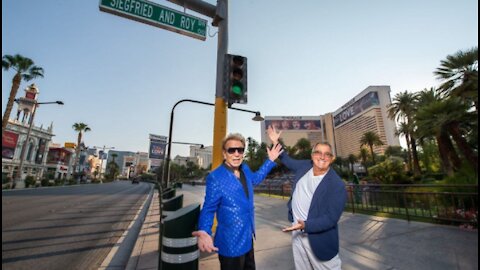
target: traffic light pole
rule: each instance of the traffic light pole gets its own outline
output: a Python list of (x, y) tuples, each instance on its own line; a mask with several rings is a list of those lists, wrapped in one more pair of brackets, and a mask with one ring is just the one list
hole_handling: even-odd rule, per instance
[(227, 102), (224, 98), (223, 80), (225, 55), (227, 54), (228, 48), (228, 0), (218, 0), (217, 5), (217, 15), (221, 18), (218, 22), (218, 37), (217, 60), (217, 71), (216, 84), (215, 105), (214, 124), (213, 137), (212, 162), (212, 170), (219, 166), (223, 162), (221, 143), (226, 134), (227, 126)]
[(213, 19), (212, 25), (218, 27), (217, 65), (216, 83), (215, 102), (214, 124), (213, 137), (212, 164), (212, 170), (223, 162), (222, 154), (221, 143), (226, 134), (227, 126), (227, 102), (224, 98), (223, 80), (225, 55), (227, 54), (228, 50), (228, 0), (217, 0), (217, 4), (216, 6), (200, 0), (168, 0), (168, 1), (181, 6), (185, 8), (190, 9)]

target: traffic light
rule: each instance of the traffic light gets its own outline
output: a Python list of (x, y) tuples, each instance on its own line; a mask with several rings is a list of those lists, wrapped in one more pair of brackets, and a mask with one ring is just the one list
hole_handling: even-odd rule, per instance
[(226, 54), (225, 59), (225, 70), (224, 87), (225, 85), (224, 94), (225, 100), (228, 101), (228, 107), (235, 103), (247, 104), (247, 58), (242, 56)]

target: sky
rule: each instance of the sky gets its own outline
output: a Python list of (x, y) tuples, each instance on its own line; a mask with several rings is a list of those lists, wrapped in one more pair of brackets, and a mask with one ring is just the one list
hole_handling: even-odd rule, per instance
[[(274, 0), (229, 0), (229, 32), (228, 53), (248, 57), (248, 105), (237, 104), (233, 107), (262, 112), (262, 116), (316, 116), (336, 110), (370, 85), (390, 85), (392, 99), (397, 93), (405, 91), (414, 92), (440, 85), (433, 73), (443, 59), (461, 50), (467, 50), (478, 45), (478, 0), (407, 0), (397, 1), (375, 0), (306, 0), (296, 1)], [(24, 88), (34, 82), (40, 90), (39, 102), (62, 100), (66, 105), (42, 105), (35, 115), (35, 125), (49, 126), (53, 122), (55, 143), (76, 142), (77, 134), (72, 127), (73, 123), (84, 122), (92, 129), (83, 136), (86, 146), (114, 146), (116, 150), (148, 152), (149, 134), (168, 136), (171, 109), (178, 100), (187, 99), (215, 103), (215, 91), (217, 43), (217, 28), (210, 25), (211, 19), (189, 10), (188, 14), (208, 20), (207, 39), (203, 41), (104, 12), (99, 10), (99, 1), (31, 0), (2, 0), (2, 56), (18, 54), (30, 58), (44, 70), (44, 77), (28, 82), (23, 82), (16, 97), (24, 96)], [(213, 137), (214, 106), (185, 102), (175, 108), (172, 141), (212, 145)], [(236, 132), (260, 141), (260, 122), (251, 121), (253, 114), (229, 110), (228, 115), (227, 133)], [(14, 72), (2, 70), (2, 116), (6, 106)], [(172, 158), (176, 155), (189, 156), (189, 146), (173, 144)], [(183, 8), (163, 0), (154, 0), (158, 4), (183, 11)], [(11, 118), (17, 113), (14, 106)], [(207, 0), (213, 5), (217, 1)]]

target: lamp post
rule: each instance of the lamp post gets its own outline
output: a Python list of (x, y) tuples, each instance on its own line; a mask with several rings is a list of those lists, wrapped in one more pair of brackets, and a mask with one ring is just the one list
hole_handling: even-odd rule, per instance
[[(212, 106), (216, 105), (213, 103), (205, 102), (196, 100), (188, 99), (182, 99), (175, 104), (172, 108), (171, 112), (169, 130), (167, 149), (167, 155), (164, 164), (162, 174), (162, 184), (166, 187), (168, 187), (170, 174), (171, 149), (172, 141), (172, 130), (174, 118), (174, 108), (181, 103), (185, 102), (189, 102), (207, 105)], [(262, 121), (265, 119), (261, 115), (259, 111), (254, 111), (243, 109), (231, 107), (227, 109), (242, 111), (243, 112), (248, 112), (256, 115), (251, 120), (258, 121)]]
[(98, 149), (102, 149), (102, 156), (99, 158), (101, 158), (100, 169), (99, 175), (100, 181), (100, 183), (103, 183), (102, 179), (103, 163), (103, 155), (105, 154), (105, 150), (115, 149), (115, 147), (108, 147), (104, 145), (102, 146), (104, 147), (95, 146), (92, 148)]
[(33, 125), (33, 123), (36, 112), (38, 105), (47, 104), (54, 104), (63, 105), (65, 104), (61, 101), (47, 102), (39, 102), (35, 101), (34, 103), (33, 110), (32, 114), (29, 120), (29, 124), (25, 142), (21, 149), (20, 159), (18, 168), (15, 179), (16, 180), (12, 179), (11, 188), (14, 188), (16, 181), (20, 181), (21, 179), (23, 168), (23, 164), (24, 162), (26, 149), (28, 146), (29, 141)]

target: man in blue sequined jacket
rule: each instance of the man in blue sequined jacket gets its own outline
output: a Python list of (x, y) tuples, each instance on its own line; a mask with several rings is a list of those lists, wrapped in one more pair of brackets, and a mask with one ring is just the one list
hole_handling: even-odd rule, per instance
[[(267, 175), (275, 165), (274, 161), (282, 152), (281, 145), (267, 150), (269, 158), (263, 164), (258, 171), (254, 172), (243, 161), (243, 156), (245, 149), (245, 138), (239, 134), (230, 134), (223, 140), (222, 147), (224, 162), (207, 176), (205, 200), (199, 218), (198, 230), (191, 235), (198, 236), (198, 248), (204, 252), (218, 252), (221, 268), (223, 270), (233, 269), (238, 270), (255, 269), (255, 264), (253, 246), (253, 237), (255, 233), (254, 214), (253, 187), (263, 181)], [(212, 226), (215, 213), (218, 223), (214, 239), (212, 239)]]

